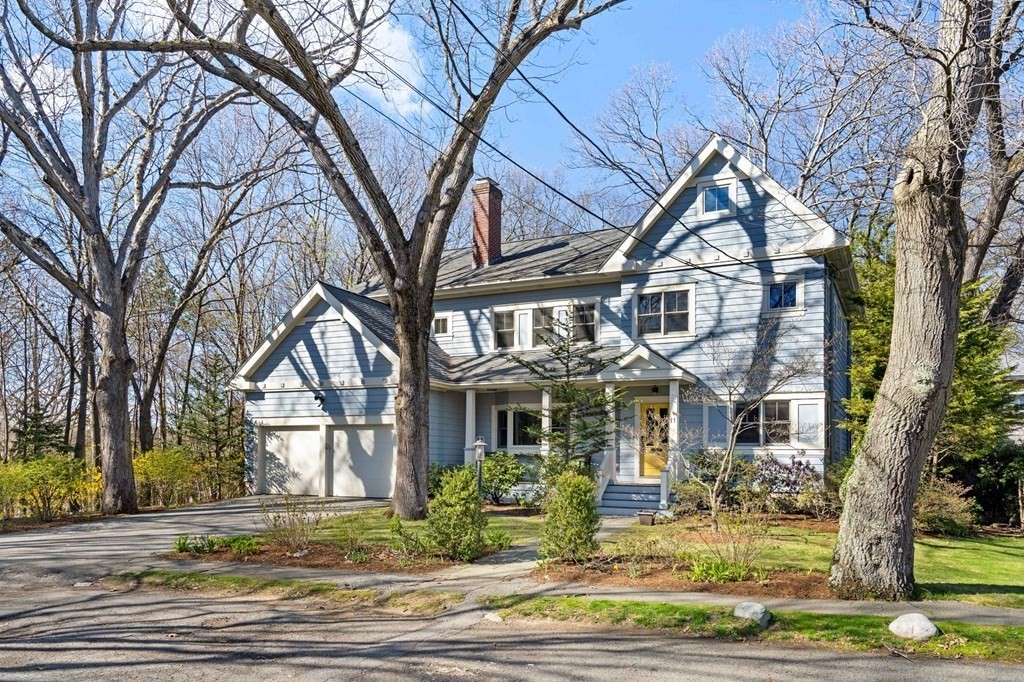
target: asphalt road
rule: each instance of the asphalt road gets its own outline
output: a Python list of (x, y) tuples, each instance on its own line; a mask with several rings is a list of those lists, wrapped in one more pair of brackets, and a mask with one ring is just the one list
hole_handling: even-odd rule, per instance
[(224, 597), (146, 589), (115, 593), (98, 585), (85, 588), (20, 587), (0, 583), (0, 679), (13, 681), (70, 679), (163, 680), (383, 680), (432, 679), (641, 681), (646, 680), (900, 680), (1021, 680), (1023, 669), (993, 664), (920, 658), (911, 661), (897, 656), (840, 654), (823, 650), (700, 640), (620, 629), (603, 629), (563, 624), (488, 621), (471, 605), (436, 618), (385, 615), (373, 610), (335, 610), (308, 603), (252, 598)]

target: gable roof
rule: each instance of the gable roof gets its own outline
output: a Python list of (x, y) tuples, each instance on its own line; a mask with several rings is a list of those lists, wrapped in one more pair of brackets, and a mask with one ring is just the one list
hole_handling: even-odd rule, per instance
[[(241, 389), (252, 389), (250, 378), (274, 350), (303, 319), (310, 309), (321, 300), (327, 302), (335, 313), (358, 332), (394, 365), (396, 373), (399, 359), (398, 350), (394, 340), (394, 321), (390, 308), (385, 304), (347, 290), (318, 281), (309, 289), (237, 371), (232, 381), (233, 387)], [(430, 378), (441, 381), (449, 381), (450, 360), (447, 355), (432, 339), (428, 348)]]
[[(445, 289), (498, 284), (597, 273), (604, 262), (620, 243), (627, 228), (610, 228), (599, 230), (506, 242), (502, 243), (502, 257), (498, 262), (474, 269), (471, 248), (447, 249), (442, 253), (436, 287), (438, 294)], [(376, 277), (359, 290), (361, 294), (372, 296), (383, 296), (383, 282)]]

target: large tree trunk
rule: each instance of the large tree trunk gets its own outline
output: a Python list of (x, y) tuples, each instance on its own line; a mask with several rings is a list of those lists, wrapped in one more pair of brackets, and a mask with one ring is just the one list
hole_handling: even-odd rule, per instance
[(154, 396), (152, 392), (147, 391), (143, 391), (139, 397), (137, 422), (139, 446), (139, 451), (143, 453), (148, 452), (154, 448), (154, 433), (152, 413), (154, 402)]
[(134, 513), (138, 511), (137, 495), (132, 461), (128, 401), (130, 381), (134, 367), (125, 333), (123, 316), (112, 316), (98, 313), (95, 320), (95, 329), (100, 352), (96, 384), (96, 420), (100, 435), (100, 455), (103, 485), (102, 510), (104, 514)]
[(985, 46), (991, 21), (991, 6), (988, 2), (965, 3), (947, 0), (942, 5), (938, 51), (951, 57), (951, 69), (936, 68), (930, 101), (924, 107), (922, 123), (909, 144), (893, 191), (897, 254), (893, 324), (889, 360), (862, 443), (850, 475), (829, 582), (834, 593), (841, 598), (905, 599), (914, 591), (913, 507), (922, 471), (947, 408), (955, 358), (960, 288), (965, 263), (967, 232), (961, 200), (965, 158), (978, 121), (987, 72)]
[(430, 383), (428, 358), (429, 338), (429, 326), (432, 315), (430, 296), (419, 296), (417, 291), (405, 295), (404, 304), (391, 306), (396, 316), (396, 340), (399, 356), (399, 382), (395, 403), (397, 450), (396, 480), (392, 501), (392, 511), (403, 519), (425, 519), (427, 508), (427, 475), (429, 455), (429, 409)]

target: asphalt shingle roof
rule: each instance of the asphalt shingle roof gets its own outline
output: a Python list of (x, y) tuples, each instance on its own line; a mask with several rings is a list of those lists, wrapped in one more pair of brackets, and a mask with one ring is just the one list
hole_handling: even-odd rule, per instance
[[(473, 268), (472, 251), (470, 247), (446, 250), (442, 253), (436, 289), (442, 289), (477, 284), (494, 283), (542, 277), (585, 274), (597, 271), (625, 238), (624, 232), (616, 228), (502, 243), (502, 259), (495, 263), (481, 268)], [(382, 291), (383, 284), (378, 278), (358, 289), (366, 295)]]

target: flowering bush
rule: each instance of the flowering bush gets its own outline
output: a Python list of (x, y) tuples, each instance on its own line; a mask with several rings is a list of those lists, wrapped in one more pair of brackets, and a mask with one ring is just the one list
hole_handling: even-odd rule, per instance
[(771, 453), (760, 453), (754, 460), (753, 475), (755, 486), (765, 494), (770, 509), (775, 512), (793, 512), (810, 514), (819, 519), (833, 517), (838, 513), (838, 498), (826, 485), (824, 479), (810, 463), (791, 457), (789, 464), (781, 462)]

